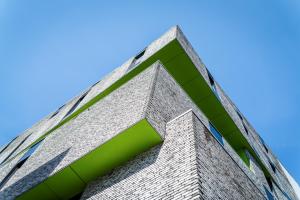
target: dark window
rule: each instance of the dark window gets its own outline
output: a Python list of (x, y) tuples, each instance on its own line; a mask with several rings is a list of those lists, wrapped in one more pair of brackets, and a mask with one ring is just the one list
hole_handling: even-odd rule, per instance
[(244, 121), (244, 119), (241, 114), (236, 108), (235, 110), (241, 121), (244, 129), (248, 136), (249, 132), (248, 129)]
[(10, 171), (6, 176), (0, 183), (0, 189), (4, 186), (7, 181), (15, 174), (18, 169), (20, 169), (27, 160), (34, 152), (41, 143), (44, 140), (42, 140), (40, 141), (28, 149), (28, 151), (21, 157), (17, 163)]
[(282, 191), (284, 195), (288, 200), (292, 200), (286, 192)]
[(141, 58), (144, 54), (146, 50), (146, 48), (140, 52), (135, 56), (135, 60), (137, 60)]
[(220, 98), (218, 94), (214, 79), (210, 72), (209, 73), (208, 69), (206, 69), (207, 71), (208, 76), (211, 87), (214, 93), (219, 100)]
[(274, 189), (273, 185), (272, 180), (270, 177), (266, 177), (266, 179), (270, 189), (271, 189), (272, 192)]
[(264, 143), (263, 145), (264, 147), (267, 153), (268, 153), (268, 149)]
[(209, 123), (211, 133), (212, 133), (219, 142), (223, 145), (224, 145), (223, 139), (222, 136), (217, 130), (212, 123)]
[(102, 81), (100, 80), (98, 81), (91, 86), (91, 88), (95, 86), (96, 85)]
[(19, 162), (24, 161), (22, 160), (27, 160), (35, 151), (39, 146), (43, 140), (42, 140), (38, 142), (28, 149), (28, 151), (20, 158)]
[(65, 118), (69, 115), (75, 110), (82, 100), (83, 100), (90, 90), (89, 90), (83, 94), (76, 102), (67, 113), (64, 117)]
[(56, 112), (51, 115), (49, 119), (50, 119), (57, 115), (59, 112), (65, 105), (64, 105), (59, 108), (58, 109)]
[(16, 138), (18, 138), (18, 136), (16, 137), (7, 144), (0, 152), (0, 154), (9, 147), (12, 142), (15, 141)]
[(17, 149), (22, 145), (31, 134), (29, 134), (29, 135), (25, 137), (22, 141), (23, 142), (20, 142), (12, 152), (2, 161), (0, 165), (1, 165), (7, 161), (10, 157), (10, 156), (14, 154)]
[(27, 160), (23, 160), (25, 161), (19, 162), (17, 163), (4, 178), (0, 183), (0, 189), (2, 189), (2, 188), (5, 184), (16, 172), (20, 167), (21, 169), (21, 167), (25, 162)]
[(264, 186), (265, 191), (267, 195), (268, 200), (274, 200), (273, 194)]
[(136, 67), (138, 63), (139, 64), (141, 60), (141, 59), (146, 51), (146, 47), (145, 49), (138, 53), (134, 58), (132, 62), (128, 68), (127, 71), (128, 72), (132, 69)]
[(243, 123), (245, 122), (242, 122), (244, 129), (248, 136), (249, 133), (247, 128), (245, 124)]
[(207, 69), (207, 72), (208, 76), (211, 86), (215, 85), (213, 76), (211, 74)]
[(266, 152), (268, 153), (268, 149), (263, 139), (259, 136), (259, 138)]
[(275, 164), (271, 161), (269, 159), (269, 163), (274, 173), (276, 173), (276, 168)]
[(243, 120), (243, 118), (239, 111), (236, 109), (236, 112), (240, 119)]

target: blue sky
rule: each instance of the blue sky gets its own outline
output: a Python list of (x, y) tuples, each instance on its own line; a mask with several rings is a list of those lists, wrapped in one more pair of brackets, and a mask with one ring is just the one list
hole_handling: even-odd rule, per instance
[(0, 83), (1, 87), (0, 110), (0, 145), (4, 144), (40, 119), (89, 86), (142, 49), (172, 26), (178, 23), (202, 59), (220, 84), (273, 150), (290, 173), (300, 182), (300, 114), (300, 4), (299, 0), (279, 0), (217, 1), (213, 0), (207, 1), (129, 1), (125, 3), (111, 0), (105, 4), (100, 1), (31, 1), (1, 0), (0, 5)]

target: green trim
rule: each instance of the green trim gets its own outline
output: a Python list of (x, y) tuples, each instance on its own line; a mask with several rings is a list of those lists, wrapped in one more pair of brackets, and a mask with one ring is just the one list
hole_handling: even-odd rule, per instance
[(22, 152), (29, 148), (36, 143), (58, 128), (75, 118), (81, 113), (94, 104), (127, 82), (152, 64), (158, 60), (160, 60), (168, 71), (179, 84), (188, 94), (194, 102), (221, 133), (226, 140), (233, 148), (237, 152), (241, 149), (247, 149), (261, 167), (266, 176), (271, 177), (270, 173), (253, 149), (248, 141), (239, 129), (231, 117), (227, 112), (220, 101), (216, 96), (204, 78), (196, 68), (192, 61), (180, 44), (176, 38), (140, 64), (110, 86), (68, 117), (46, 133), (24, 150)]
[(17, 156), (23, 153), (29, 149), (32, 146), (42, 140), (48, 135), (68, 122), (75, 118), (81, 113), (83, 112), (96, 103), (111, 93), (130, 80), (142, 71), (158, 60), (161, 60), (162, 62), (166, 62), (173, 58), (175, 56), (181, 53), (185, 53), (184, 52), (180, 45), (179, 47), (177, 40), (173, 40), (164, 47), (149, 58), (145, 61), (139, 64), (139, 66), (133, 69), (102, 92), (89, 101), (77, 110), (71, 114), (54, 127), (41, 136), (37, 139), (31, 144), (29, 145), (20, 152), (13, 157), (7, 160), (5, 163), (9, 162)]
[(87, 154), (48, 178), (44, 181), (28, 191), (16, 198), (19, 200), (46, 199), (68, 199), (83, 191), (87, 183), (97, 178), (98, 177), (106, 174), (113, 169), (125, 163), (134, 157), (156, 145), (162, 143), (162, 138), (155, 130), (145, 118), (129, 128), (118, 134), (106, 142)]

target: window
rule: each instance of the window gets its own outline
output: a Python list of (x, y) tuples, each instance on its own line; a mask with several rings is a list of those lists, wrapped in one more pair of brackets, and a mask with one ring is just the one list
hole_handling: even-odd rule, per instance
[(268, 153), (268, 149), (263, 139), (259, 136), (259, 138), (266, 152)]
[(268, 200), (274, 200), (273, 194), (264, 186), (265, 191), (267, 195)]
[(144, 49), (135, 56), (132, 62), (128, 68), (127, 71), (128, 72), (137, 66), (137, 63), (138, 65), (141, 61), (141, 59), (146, 51), (147, 48)]
[(16, 137), (7, 144), (0, 152), (1, 155), (2, 151), (3, 153), (5, 149), (6, 150), (10, 145), (13, 141), (15, 141), (16, 138), (18, 138), (18, 136)]
[(137, 60), (141, 58), (144, 54), (146, 50), (146, 48), (144, 49), (136, 55), (134, 59)]
[(282, 191), (282, 192), (284, 195), (288, 200), (292, 200), (288, 195), (286, 192)]
[(274, 189), (273, 185), (272, 180), (270, 177), (266, 177), (266, 179), (270, 189), (271, 189), (272, 192)]
[(19, 162), (23, 161), (24, 160), (26, 161), (35, 151), (39, 146), (43, 140), (42, 140), (38, 142), (31, 147), (29, 149), (20, 159)]
[(223, 137), (222, 136), (217, 130), (212, 123), (209, 122), (210, 130), (211, 132), (214, 136), (219, 142), (220, 143), (224, 146)]
[(218, 99), (220, 99), (219, 95), (218, 94), (214, 79), (210, 72), (209, 73), (208, 69), (206, 69), (207, 71), (208, 76), (209, 80), (212, 90)]
[(20, 142), (12, 152), (0, 163), (0, 165), (4, 164), (10, 157), (10, 156), (14, 154), (18, 148), (22, 145), (31, 134), (29, 134), (29, 135), (25, 137), (22, 141), (23, 142)]
[(263, 146), (266, 152), (268, 153), (268, 149), (264, 143)]
[(248, 130), (245, 124), (243, 123), (245, 122), (242, 122), (244, 129), (247, 135), (249, 134)]
[(82, 95), (71, 108), (63, 118), (63, 119), (67, 117), (69, 115), (75, 110), (82, 100), (83, 100), (90, 90), (90, 89)]
[(91, 86), (91, 88), (95, 86), (96, 85), (102, 81), (100, 80), (96, 82)]
[(57, 115), (59, 112), (65, 105), (64, 105), (60, 107), (59, 107), (57, 111), (51, 115), (49, 119), (50, 119)]
[(27, 160), (34, 152), (41, 143), (44, 140), (42, 140), (40, 141), (32, 146), (33, 147), (30, 147), (28, 151), (21, 157), (17, 163), (6, 176), (0, 183), (0, 189), (4, 186), (7, 181), (15, 174), (18, 169), (20, 169)]
[(248, 136), (249, 132), (248, 129), (241, 114), (236, 108), (235, 110), (241, 121), (244, 129)]
[(21, 162), (18, 162), (11, 170), (4, 178), (0, 183), (0, 189), (2, 189), (2, 188), (5, 184), (15, 173), (20, 167), (21, 169), (21, 167), (24, 163), (25, 161)]
[(236, 109), (235, 109), (237, 114), (242, 121), (243, 119), (243, 118), (240, 112)]
[(274, 163), (268, 158), (268, 160), (272, 170), (273, 170), (274, 173), (276, 173), (276, 167)]

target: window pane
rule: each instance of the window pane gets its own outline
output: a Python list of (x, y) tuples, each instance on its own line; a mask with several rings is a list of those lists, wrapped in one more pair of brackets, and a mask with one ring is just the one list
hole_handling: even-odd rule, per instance
[(219, 142), (223, 145), (224, 145), (222, 136), (217, 130), (211, 123), (209, 123), (210, 127), (210, 130), (211, 132)]
[(21, 158), (18, 162), (19, 163), (25, 160), (31, 156), (42, 142), (44, 140), (42, 140), (40, 141), (31, 147), (29, 149)]

